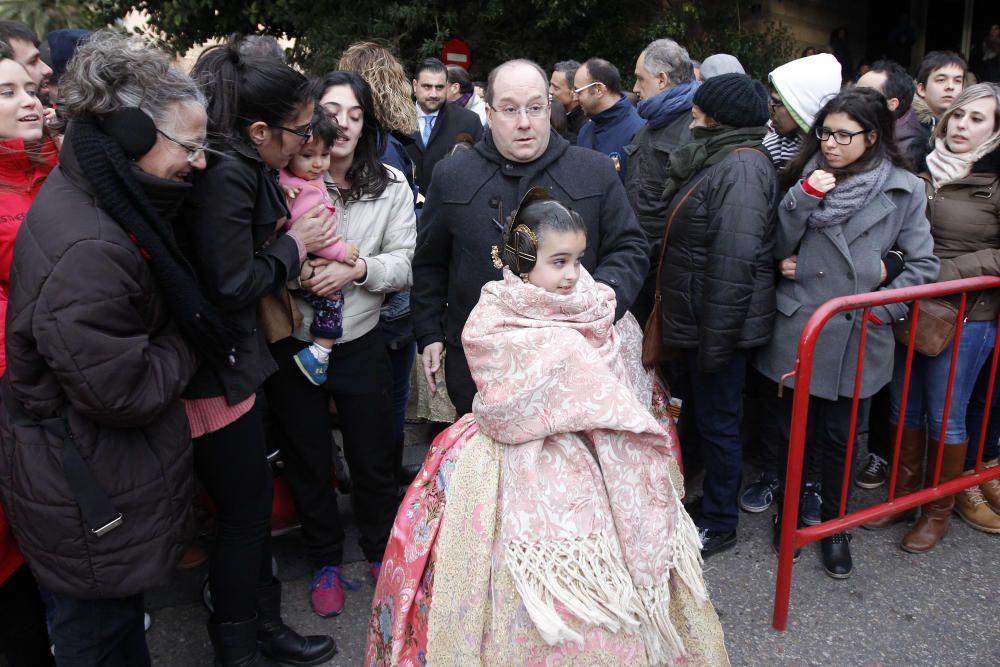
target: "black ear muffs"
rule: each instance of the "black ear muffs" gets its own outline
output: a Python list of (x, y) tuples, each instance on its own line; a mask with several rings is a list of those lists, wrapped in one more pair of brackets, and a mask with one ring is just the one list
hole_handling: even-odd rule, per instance
[(102, 131), (113, 139), (122, 149), (129, 158), (134, 159), (141, 157), (150, 151), (157, 141), (157, 129), (152, 118), (138, 108), (130, 107), (103, 116), (98, 119), (98, 124)]

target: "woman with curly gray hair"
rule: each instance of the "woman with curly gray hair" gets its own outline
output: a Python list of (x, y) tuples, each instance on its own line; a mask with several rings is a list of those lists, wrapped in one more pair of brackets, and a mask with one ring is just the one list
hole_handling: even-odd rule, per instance
[(59, 665), (149, 666), (143, 626), (143, 591), (169, 581), (188, 529), (192, 475), (190, 434), (180, 394), (196, 369), (196, 351), (204, 358), (224, 357), (232, 346), (229, 328), (201, 292), (193, 270), (177, 246), (171, 221), (190, 188), (189, 175), (205, 167), (206, 114), (203, 96), (190, 78), (173, 68), (166, 54), (105, 32), (83, 45), (60, 83), (68, 126), (58, 168), (52, 171), (18, 232), (13, 254), (7, 333), (8, 367), (0, 385), (0, 490), (21, 551), (48, 597), (51, 635)]

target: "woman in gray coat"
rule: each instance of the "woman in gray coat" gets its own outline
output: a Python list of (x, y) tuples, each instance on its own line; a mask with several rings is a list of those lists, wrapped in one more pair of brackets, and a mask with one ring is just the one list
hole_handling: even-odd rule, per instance
[[(851, 88), (831, 100), (821, 109), (799, 156), (789, 164), (783, 176), (792, 183), (779, 207), (775, 254), (777, 259), (796, 257), (784, 263), (776, 294), (777, 313), (773, 338), (759, 353), (754, 365), (771, 383), (762, 394), (780, 416), (781, 447), (786, 460), (791, 418), (793, 381), (788, 381), (783, 397), (777, 397), (777, 385), (782, 375), (794, 369), (800, 335), (809, 317), (820, 305), (835, 297), (920, 284), (937, 279), (938, 263), (925, 213), (926, 199), (921, 182), (903, 168), (895, 146), (893, 119), (880, 92)], [(836, 315), (824, 328), (816, 347), (809, 412), (810, 434), (822, 459), (822, 521), (835, 518), (839, 511), (861, 325), (859, 311)], [(906, 316), (907, 304), (898, 303), (870, 309), (866, 354), (860, 389), (859, 424), (867, 417), (868, 399), (890, 380), (892, 374), (894, 342), (889, 323)], [(853, 570), (847, 533), (838, 533), (822, 540), (824, 570), (834, 578), (847, 578)], [(905, 258), (905, 266), (888, 282), (883, 257), (895, 247)], [(777, 548), (780, 517), (776, 517), (773, 545)]]

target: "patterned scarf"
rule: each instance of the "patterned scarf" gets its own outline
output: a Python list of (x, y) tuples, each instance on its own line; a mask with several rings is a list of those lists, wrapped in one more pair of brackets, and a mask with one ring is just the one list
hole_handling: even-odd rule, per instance
[[(812, 228), (819, 228), (843, 223), (869, 204), (881, 190), (891, 170), (892, 164), (888, 159), (883, 159), (871, 168), (859, 173), (838, 177), (835, 187), (827, 193), (809, 219), (808, 225)], [(817, 169), (826, 168), (821, 152), (817, 151), (803, 169), (803, 179)]]
[(783, 136), (771, 130), (763, 140), (763, 145), (769, 153), (776, 169), (781, 169), (791, 161), (796, 155), (804, 142), (802, 135), (797, 132), (791, 136)]
[(670, 618), (670, 576), (675, 572), (700, 603), (706, 600), (697, 533), (670, 479), (669, 438), (649, 412), (650, 380), (640, 363), (641, 331), (631, 315), (615, 325), (615, 293), (583, 271), (573, 294), (559, 295), (525, 283), (505, 268), (503, 280), (486, 284), (463, 332), (463, 345), (478, 392), (472, 410), (481, 432), (504, 445), (500, 464), (501, 554), (532, 621), (546, 642), (581, 641), (580, 623), (641, 636), (650, 664), (669, 662), (684, 652), (683, 643)]

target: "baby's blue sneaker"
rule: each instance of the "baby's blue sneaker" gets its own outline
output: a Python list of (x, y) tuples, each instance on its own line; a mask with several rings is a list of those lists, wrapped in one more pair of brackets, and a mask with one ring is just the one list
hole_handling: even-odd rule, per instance
[(305, 376), (313, 385), (320, 386), (327, 382), (328, 362), (322, 362), (315, 357), (310, 348), (306, 347), (294, 355), (294, 361), (298, 367)]

